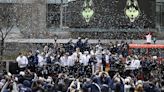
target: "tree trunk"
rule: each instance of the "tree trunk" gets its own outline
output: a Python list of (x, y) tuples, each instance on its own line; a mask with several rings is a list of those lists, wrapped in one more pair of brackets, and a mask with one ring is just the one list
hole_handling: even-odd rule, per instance
[(2, 39), (1, 42), (0, 55), (0, 61), (4, 60), (3, 59), (4, 49), (4, 39)]

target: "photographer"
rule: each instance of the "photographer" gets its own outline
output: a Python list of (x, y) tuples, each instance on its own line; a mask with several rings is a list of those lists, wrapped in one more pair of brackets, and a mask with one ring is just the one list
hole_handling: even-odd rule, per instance
[[(1, 82), (3, 85), (2, 89), (1, 87), (1, 92), (20, 92), (18, 90), (16, 81), (18, 81), (18, 80), (15, 76), (10, 74), (10, 73), (4, 75), (5, 78), (3, 79), (1, 79)], [(4, 81), (2, 81), (2, 80), (3, 80)], [(30, 92), (30, 91), (29, 90), (29, 92)], [(31, 90), (31, 92), (32, 92), (32, 91)]]
[(111, 88), (112, 81), (109, 75), (107, 74), (109, 73), (104, 72), (100, 72), (98, 79), (97, 77), (97, 82), (100, 87), (102, 91), (103, 92), (109, 92), (110, 86)]
[(116, 92), (124, 92), (124, 79), (119, 75), (121, 74), (117, 73), (114, 75), (112, 80), (113, 80), (111, 85), (111, 89), (115, 91)]
[(90, 84), (86, 85), (86, 88), (90, 89), (89, 92), (102, 92), (100, 87), (97, 82), (97, 78), (94, 78), (91, 82)]

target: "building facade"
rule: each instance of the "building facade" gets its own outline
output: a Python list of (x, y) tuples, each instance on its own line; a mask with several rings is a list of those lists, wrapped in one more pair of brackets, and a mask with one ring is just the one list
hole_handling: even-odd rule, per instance
[[(84, 31), (87, 29), (79, 28), (81, 27), (74, 29), (75, 28), (70, 28), (69, 24), (71, 24), (70, 21), (77, 21), (75, 18), (75, 20), (70, 16), (71, 14), (75, 15), (76, 13), (76, 11), (70, 11), (71, 8), (75, 8), (69, 5), (71, 5), (75, 2), (80, 0), (0, 0), (0, 4), (1, 6), (5, 4), (15, 4), (17, 7), (18, 13), (17, 11), (18, 16), (20, 13), (20, 15), (22, 14), (21, 24), (24, 24), (20, 30), (25, 30), (29, 32), (33, 33), (36, 35), (41, 33), (39, 32), (49, 31), (47, 30), (56, 31)], [(156, 5), (154, 13), (156, 14), (155, 17), (155, 28), (149, 29), (144, 29), (143, 30), (147, 30), (150, 31), (150, 30), (154, 31), (155, 30), (164, 32), (164, 0), (156, 0), (155, 6)], [(101, 28), (91, 28), (89, 29), (86, 30), (95, 31), (101, 31)], [(112, 28), (108, 29), (104, 28), (106, 29), (102, 29), (102, 31), (106, 31), (115, 30), (115, 27), (114, 29)], [(124, 30), (124, 28), (119, 28), (121, 29), (116, 29), (119, 30)], [(134, 28), (130, 30), (139, 30)], [(84, 27), (89, 25), (87, 24)], [(79, 1), (83, 1), (85, 0), (81, 0)], [(141, 27), (140, 30), (142, 30), (142, 29)]]

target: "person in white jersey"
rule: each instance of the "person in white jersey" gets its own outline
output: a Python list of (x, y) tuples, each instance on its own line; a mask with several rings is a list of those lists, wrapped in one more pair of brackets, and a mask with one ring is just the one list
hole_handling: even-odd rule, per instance
[(152, 35), (149, 33), (150, 34), (146, 35), (146, 43), (150, 44), (152, 41)]

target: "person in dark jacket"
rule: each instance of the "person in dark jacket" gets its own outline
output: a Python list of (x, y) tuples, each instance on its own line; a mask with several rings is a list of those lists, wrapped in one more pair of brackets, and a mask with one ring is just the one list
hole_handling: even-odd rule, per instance
[(28, 68), (33, 72), (35, 72), (35, 62), (34, 61), (35, 59), (34, 54), (33, 56), (31, 49), (28, 53), (28, 58), (27, 56), (28, 60), (29, 64), (28, 62)]
[(97, 82), (97, 78), (95, 78), (93, 79), (91, 84), (86, 87), (89, 89), (91, 90), (88, 92), (101, 92), (101, 89)]
[(102, 61), (103, 71), (105, 71), (106, 65), (106, 58), (105, 54), (102, 54)]
[(75, 49), (75, 46), (73, 42), (72, 43), (72, 38), (70, 38), (68, 42), (67, 44), (66, 42), (65, 49), (67, 53), (68, 51), (70, 55), (72, 55)]
[(109, 92), (109, 89), (112, 83), (112, 81), (109, 75), (105, 72), (101, 72), (98, 78), (97, 77), (97, 81), (99, 85), (100, 86), (102, 91), (105, 92)]
[(144, 91), (147, 92), (160, 92), (160, 90), (161, 89), (157, 88), (157, 86), (150, 82), (146, 82), (145, 84), (144, 82)]
[(83, 44), (82, 52), (85, 51), (90, 51), (89, 43), (88, 42), (88, 38), (85, 38), (85, 40)]
[(80, 48), (80, 51), (83, 47), (83, 43), (80, 36), (79, 38), (78, 36), (78, 41), (76, 43), (76, 48)]
[(32, 89), (30, 87), (31, 83), (27, 80), (24, 80), (23, 83), (23, 85), (19, 87), (19, 92), (32, 92)]

